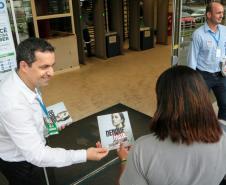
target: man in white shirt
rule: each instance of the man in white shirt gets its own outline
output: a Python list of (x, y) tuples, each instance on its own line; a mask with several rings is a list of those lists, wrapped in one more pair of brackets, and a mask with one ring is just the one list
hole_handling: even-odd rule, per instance
[(41, 98), (36, 88), (47, 85), (49, 80), (54, 75), (53, 67), (55, 60), (54, 48), (47, 42), (41, 39), (35, 38), (30, 38), (20, 43), (17, 49), (17, 70), (10, 73), (0, 84), (0, 165), (0, 169), (6, 177), (11, 185), (43, 185), (41, 174), (42, 167), (61, 167), (83, 162), (90, 160), (100, 160), (108, 154), (108, 150), (104, 148), (96, 148), (92, 147), (85, 150), (66, 150), (62, 148), (52, 148), (46, 145), (44, 134), (44, 130), (45, 128), (43, 118), (44, 113), (43, 108), (37, 98)]

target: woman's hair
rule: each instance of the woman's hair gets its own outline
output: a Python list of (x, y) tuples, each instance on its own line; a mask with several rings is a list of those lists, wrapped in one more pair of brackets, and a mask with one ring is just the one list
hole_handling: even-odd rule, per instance
[(112, 122), (114, 122), (113, 119), (113, 115), (115, 114), (119, 114), (120, 117), (122, 121), (121, 125), (122, 123), (122, 128), (126, 127), (125, 126), (125, 118), (123, 113), (121, 112), (117, 112), (119, 113), (113, 113), (112, 116)]
[(201, 75), (196, 71), (188, 67), (184, 66), (176, 66), (166, 70), (166, 71), (162, 73), (157, 81), (156, 87), (157, 101), (157, 109), (152, 119), (150, 127), (151, 132), (155, 134), (159, 140), (163, 140), (169, 137), (173, 142), (191, 144), (195, 142), (214, 143), (219, 141), (222, 131), (219, 124), (215, 114), (211, 103), (209, 98), (208, 89)]

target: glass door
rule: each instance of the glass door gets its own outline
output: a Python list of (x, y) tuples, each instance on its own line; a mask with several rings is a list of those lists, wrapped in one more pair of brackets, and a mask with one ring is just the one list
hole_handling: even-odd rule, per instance
[[(174, 6), (173, 6), (175, 14), (174, 15), (173, 28), (172, 49), (172, 65), (176, 65), (177, 64), (182, 65), (186, 65), (187, 61), (187, 59), (188, 49), (191, 41), (192, 35), (193, 32), (199, 27), (205, 23), (205, 12), (207, 3), (212, 2), (208, 0), (174, 0)], [(224, 2), (220, 1), (218, 1), (222, 3)]]
[(9, 17), (11, 28), (14, 40), (15, 45), (29, 37), (35, 36), (34, 35), (34, 29), (32, 17), (30, 0), (6, 0)]

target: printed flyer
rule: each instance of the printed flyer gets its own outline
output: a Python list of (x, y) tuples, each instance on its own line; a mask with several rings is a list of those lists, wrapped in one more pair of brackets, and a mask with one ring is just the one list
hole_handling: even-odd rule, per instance
[(56, 123), (57, 127), (60, 128), (62, 126), (67, 126), (72, 123), (72, 119), (63, 102), (59, 102), (59, 103), (52, 105), (48, 107), (47, 107), (49, 119), (51, 119), (52, 122)]
[(97, 117), (100, 135), (101, 141), (102, 146), (107, 148), (111, 150), (119, 148), (120, 144), (121, 143), (122, 143), (126, 146), (132, 145), (134, 143), (134, 139), (130, 122), (127, 110), (123, 112), (119, 112), (105, 115), (102, 115)]

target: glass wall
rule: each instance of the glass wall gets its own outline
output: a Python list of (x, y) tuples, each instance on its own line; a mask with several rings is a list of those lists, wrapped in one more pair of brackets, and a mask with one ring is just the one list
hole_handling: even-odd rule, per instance
[(183, 0), (181, 7), (180, 22), (180, 36), (179, 41), (180, 39), (180, 44), (178, 50), (179, 50), (178, 55), (178, 60), (179, 64), (184, 65), (186, 64), (187, 57), (189, 45), (191, 40), (192, 34), (196, 29), (205, 23), (205, 14), (206, 4), (210, 1), (206, 0)]
[[(199, 27), (205, 23), (205, 11), (207, 3), (211, 2), (212, 1), (211, 0), (184, 0), (182, 1), (178, 0), (174, 0), (174, 7), (175, 17), (173, 43), (173, 54), (174, 58), (172, 59), (172, 64), (176, 64), (177, 63), (181, 65), (186, 65), (187, 61), (187, 59), (188, 49), (191, 41), (192, 33)], [(213, 1), (222, 3), (224, 6), (226, 11), (226, 0), (212, 0)], [(226, 20), (224, 17), (222, 24), (226, 25)], [(177, 58), (174, 62), (173, 59)]]
[[(29, 37), (34, 36), (33, 22), (32, 17), (30, 0), (6, 0), (9, 17), (12, 31), (13, 36), (15, 45), (16, 45), (18, 41), (20, 42)], [(16, 26), (17, 26), (16, 29), (13, 21), (13, 17), (15, 14)]]

